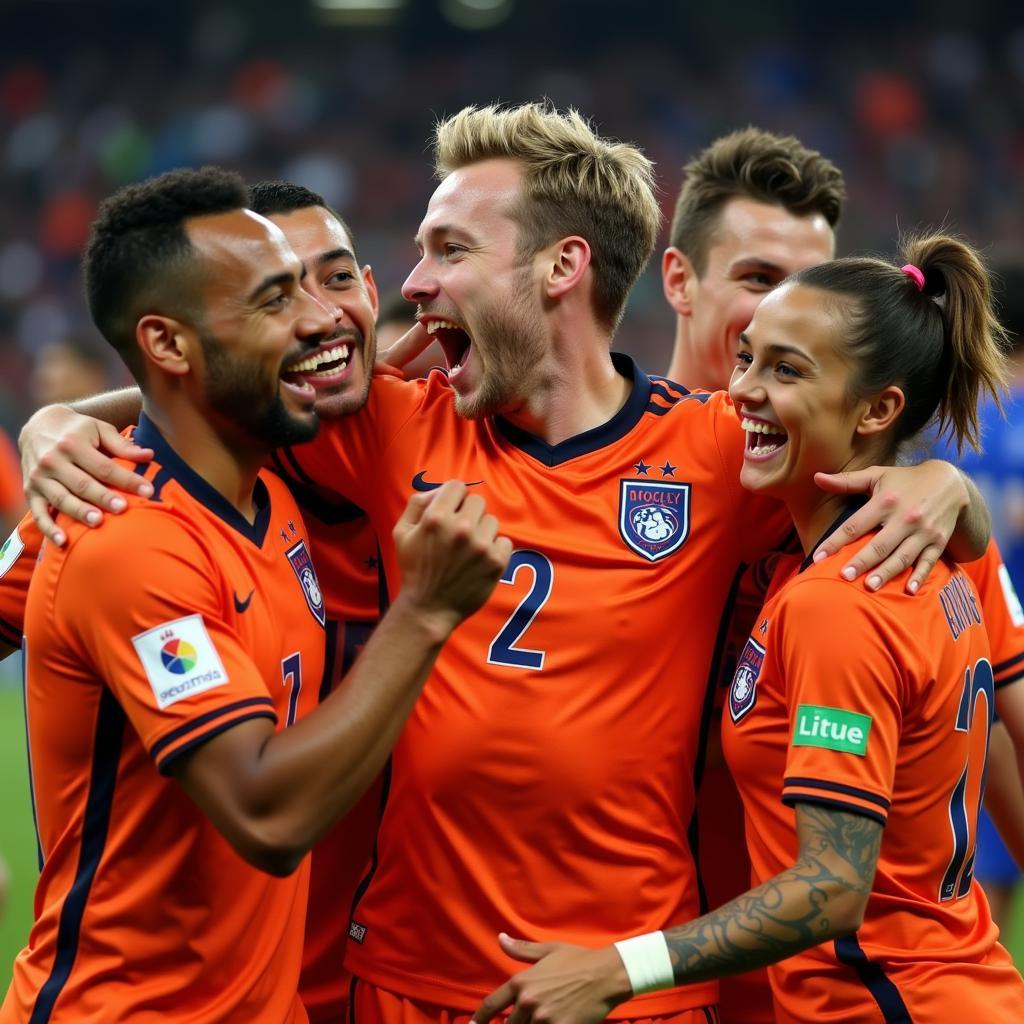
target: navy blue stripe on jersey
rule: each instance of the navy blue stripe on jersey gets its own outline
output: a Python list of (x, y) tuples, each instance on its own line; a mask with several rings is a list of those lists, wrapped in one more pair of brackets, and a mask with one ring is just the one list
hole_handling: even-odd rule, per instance
[(664, 376), (651, 374), (649, 376), (653, 386), (663, 391), (671, 390), (680, 396), (686, 395), (690, 393), (690, 389), (679, 383)]
[(867, 503), (868, 499), (866, 495), (851, 496), (845, 507), (822, 534), (818, 541), (811, 548), (800, 567), (799, 572), (803, 572), (813, 564), (813, 556), (815, 552), (826, 539), (857, 511)]
[(366, 893), (376, 873), (379, 863), (379, 829), (385, 813), (391, 786), (393, 766), (393, 757), (389, 755), (381, 774), (382, 783), (381, 787), (377, 825), (373, 848), (368, 866), (353, 895), (350, 911), (350, 926), (353, 922), (359, 904)]
[(296, 476), (305, 484), (310, 487), (315, 488), (318, 486), (316, 481), (312, 479), (302, 466), (291, 447), (276, 450), (275, 455), (280, 455), (282, 463), (290, 468), (290, 475)]
[(998, 663), (993, 666), (996, 687), (999, 688), (1024, 678), (1024, 651), (1021, 654)]
[[(716, 702), (716, 696), (732, 620), (741, 582), (748, 566), (742, 562), (737, 568), (722, 610), (706, 684), (698, 741), (693, 769), (694, 793), (698, 793), (701, 785), (706, 761), (707, 745)], [(700, 846), (699, 823), (697, 809), (699, 801), (695, 798), (693, 813), (687, 829), (687, 837), (694, 868), (699, 901), (699, 913), (704, 914), (708, 909), (706, 894), (700, 869), (699, 850)]]
[(251, 707), (267, 707), (273, 712), (274, 707), (273, 702), (268, 695), (241, 700), (212, 710), (187, 722), (156, 742), (150, 751), (150, 755), (155, 761), (166, 747), (191, 732), (217, 719)]
[(881, 965), (867, 957), (854, 934), (837, 939), (834, 943), (836, 957), (841, 963), (854, 969), (862, 982), (868, 989), (882, 1013), (886, 1024), (914, 1024), (909, 1011), (894, 983), (885, 973)]
[(164, 438), (154, 424), (142, 413), (134, 434), (134, 443), (153, 449), (160, 468), (154, 479), (154, 491), (158, 492), (157, 481), (163, 486), (165, 481), (160, 479), (165, 473), (175, 480), (197, 501), (205, 506), (234, 529), (259, 547), (263, 544), (270, 521), (271, 511), (269, 495), (263, 480), (257, 480), (252, 497), (257, 515), (251, 524), (230, 501), (184, 462)]
[(77, 954), (82, 922), (91, 888), (103, 855), (109, 826), (126, 719), (124, 712), (109, 689), (104, 687), (100, 698), (93, 744), (93, 753), (88, 793), (84, 811), (79, 859), (75, 877), (61, 909), (54, 960), (49, 977), (39, 992), (28, 1024), (44, 1024), (49, 1021), (55, 1004), (69, 977)]
[[(218, 735), (244, 722), (259, 718), (267, 719), (276, 725), (277, 721), (277, 713), (269, 709), (263, 709), (250, 712), (228, 720), (219, 722), (208, 730), (196, 736), (176, 749), (164, 759), (157, 762), (157, 769), (163, 775), (169, 774), (174, 764), (184, 755), (199, 746), (209, 741)], [(293, 691), (293, 701), (297, 696), (297, 691)]]
[(13, 647), (19, 647), (21, 643), (22, 632), (18, 630), (13, 625), (0, 617), (0, 640)]
[(512, 424), (501, 416), (495, 417), (495, 426), (508, 442), (547, 467), (555, 467), (575, 458), (597, 451), (618, 441), (633, 429), (647, 410), (652, 388), (651, 379), (636, 367), (632, 359), (622, 353), (612, 352), (611, 358), (617, 372), (634, 384), (626, 402), (616, 415), (600, 426), (552, 445)]
[(338, 497), (335, 501), (328, 499), (321, 491), (297, 479), (282, 459), (279, 450), (271, 454), (272, 470), (285, 484), (304, 514), (310, 515), (325, 525), (332, 526), (355, 521), (366, 516), (364, 510), (354, 503)]
[(875, 793), (856, 787), (845, 784), (803, 777), (785, 777), (783, 785), (789, 786), (809, 787), (854, 797), (873, 803), (887, 810), (891, 807), (891, 801)]
[(801, 803), (826, 807), (867, 818), (874, 821), (883, 826), (887, 825), (887, 816), (881, 812), (876, 812), (857, 804), (849, 803), (837, 798), (802, 792), (797, 794), (784, 793), (781, 798), (781, 802), (787, 806), (793, 807)]

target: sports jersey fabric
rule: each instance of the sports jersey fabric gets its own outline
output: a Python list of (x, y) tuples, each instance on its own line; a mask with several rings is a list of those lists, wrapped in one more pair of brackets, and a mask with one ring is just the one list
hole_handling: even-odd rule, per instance
[(26, 602), (29, 586), (42, 544), (42, 537), (30, 514), (26, 513), (0, 548), (0, 641), (14, 647), (21, 647)]
[[(379, 536), (389, 583), (399, 583), (390, 529), (412, 493), (458, 477), (483, 496), (516, 547), (505, 576), (484, 608), (452, 634), (397, 745), (373, 868), (361, 885), (351, 923), (348, 964), (359, 978), (402, 995), (451, 1008), (470, 1009), (518, 967), (497, 947), (497, 932), (598, 945), (697, 916), (701, 903), (690, 843), (696, 764), (712, 709), (706, 698), (721, 644), (720, 623), (742, 565), (772, 549), (789, 528), (781, 506), (742, 493), (738, 481), (744, 438), (726, 395), (697, 394), (641, 372), (626, 357), (616, 356), (618, 371), (633, 382), (630, 398), (606, 425), (551, 446), (499, 418), (470, 421), (458, 417), (444, 374), (413, 382), (378, 379), (363, 412), (325, 427), (318, 441), (293, 451), (308, 478), (348, 496), (366, 510)], [(715, 1002), (714, 983), (640, 997), (616, 1009), (616, 1018), (668, 1013)]]
[[(751, 867), (745, 838), (743, 805), (734, 781), (723, 759), (714, 756), (721, 751), (715, 727), (709, 735), (709, 753), (698, 796), (699, 848), (701, 874), (710, 908), (721, 905), (750, 889)], [(961, 567), (973, 581), (980, 600), (991, 650), (996, 688), (1024, 679), (1024, 618), (1015, 593), (1007, 587), (1009, 581), (998, 545), (992, 540), (982, 558)], [(776, 553), (750, 567), (741, 581), (729, 630), (715, 714), (717, 724), (734, 676), (739, 656), (755, 625), (780, 557), (786, 557)], [(767, 971), (761, 970), (720, 979), (720, 1008), (723, 1024), (774, 1024), (774, 1013)]]
[(0, 428), (0, 522), (9, 522), (20, 514), (25, 507), (25, 498), (22, 486), (21, 472), (17, 449), (9, 436)]
[[(379, 618), (381, 597), (378, 548), (375, 535), (363, 511), (351, 503), (319, 492), (312, 480), (303, 479), (302, 472), (286, 450), (272, 455), (272, 468), (284, 479), (301, 509), (309, 534), (312, 554), (321, 584), (326, 612), (326, 659), (319, 699), (324, 700), (351, 667)], [(386, 772), (313, 848), (300, 994), (311, 1024), (346, 1024), (350, 976), (343, 966), (348, 938), (348, 919), (354, 893), (372, 855)]]
[(18, 956), (0, 1022), (103, 1024), (179, 1019), (195, 1022), (301, 1022), (307, 1019), (297, 994), (308, 877), (308, 859), (288, 878), (274, 878), (243, 861), (168, 773), (176, 760), (222, 731), (254, 717), (270, 718), (281, 728), (315, 705), (323, 666), (323, 604), (299, 511), (284, 485), (271, 474), (261, 473), (256, 489), (257, 517), (252, 524), (179, 458), (150, 422), (143, 417), (133, 439), (157, 454), (143, 471), (156, 490), (151, 499), (129, 497), (129, 510), (95, 530), (68, 522), (66, 547), (46, 546), (34, 575), (26, 610), (26, 707), (31, 775), (42, 867), (28, 947)]
[(765, 881), (795, 863), (797, 847), (792, 805), (803, 801), (869, 817), (886, 826), (874, 884), (862, 925), (855, 934), (823, 944), (769, 968), (779, 1022), (835, 1020), (941, 1022), (952, 1020), (1020, 1021), (1024, 1005), (1024, 984), (1000, 945), (981, 888), (972, 884), (973, 851), (993, 702), (994, 679), (980, 601), (967, 575), (958, 567), (940, 562), (916, 597), (903, 592), (909, 571), (875, 594), (836, 578), (836, 567), (857, 549), (853, 544), (820, 564), (781, 565), (779, 573), (790, 573), (768, 599), (742, 653), (727, 702), (723, 728), (724, 748), (747, 811), (747, 834), (756, 882)]

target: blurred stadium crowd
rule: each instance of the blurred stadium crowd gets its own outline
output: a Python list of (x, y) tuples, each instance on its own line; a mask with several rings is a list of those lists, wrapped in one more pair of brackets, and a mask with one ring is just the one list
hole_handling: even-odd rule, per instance
[[(178, 166), (218, 162), (238, 169), (250, 180), (281, 176), (320, 191), (350, 219), (361, 252), (385, 293), (398, 289), (413, 260), (412, 236), (431, 189), (426, 143), (434, 116), (471, 102), (516, 101), (544, 96), (582, 108), (604, 132), (638, 142), (656, 162), (668, 216), (684, 162), (715, 136), (746, 123), (795, 134), (845, 170), (851, 196), (839, 235), (841, 253), (888, 248), (900, 228), (947, 223), (984, 248), (1008, 245), (1024, 238), (1024, 22), (978, 29), (923, 28), (911, 4), (881, 33), (868, 16), (855, 28), (822, 11), (808, 24), (799, 3), (775, 26), (750, 4), (688, 18), (681, 4), (643, 4), (647, 17), (624, 21), (620, 8), (598, 2), (546, 5), (522, 0), (500, 27), (487, 33), (461, 31), (442, 21), (434, 4), (415, 4), (400, 25), (387, 29), (318, 22), (307, 8), (255, 5), (153, 8), (141, 25), (134, 4), (7, 4), (15, 40), (0, 69), (0, 426), (15, 431), (34, 406), (52, 395), (32, 366), (48, 362), (60, 341), (88, 353), (94, 344), (109, 381), (120, 382), (123, 371), (92, 335), (82, 300), (77, 260), (99, 200), (119, 185)], [(618, 344), (655, 372), (668, 364), (669, 324), (656, 272), (650, 271), (635, 292)], [(730, 38), (728, 18), (755, 20)]]

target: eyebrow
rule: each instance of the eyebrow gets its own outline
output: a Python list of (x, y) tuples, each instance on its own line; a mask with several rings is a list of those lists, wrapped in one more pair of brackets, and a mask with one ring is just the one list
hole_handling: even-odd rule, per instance
[(318, 267), (339, 259), (349, 259), (355, 264), (356, 258), (354, 252), (344, 246), (321, 253), (316, 257), (315, 262)]
[(733, 262), (732, 267), (733, 270), (740, 268), (745, 269), (753, 269), (772, 272), (786, 277), (784, 270), (781, 266), (770, 261), (755, 257), (741, 257)]
[[(765, 346), (769, 351), (796, 355), (812, 365), (817, 365), (814, 359), (801, 349), (795, 346), (778, 343), (769, 343)], [(741, 332), (739, 336), (740, 342), (748, 346), (752, 345), (746, 332)]]
[(470, 241), (472, 240), (472, 236), (466, 229), (457, 227), (449, 224), (441, 224), (430, 227), (425, 233), (419, 232), (414, 236), (413, 241), (416, 246), (422, 248), (423, 242), (423, 236), (452, 235)]
[[(247, 301), (253, 302), (264, 292), (276, 286), (286, 285), (295, 281), (296, 277), (294, 272), (288, 271), (272, 275), (265, 278), (247, 297)], [(298, 276), (300, 283), (306, 274), (306, 268), (303, 266), (301, 271)]]

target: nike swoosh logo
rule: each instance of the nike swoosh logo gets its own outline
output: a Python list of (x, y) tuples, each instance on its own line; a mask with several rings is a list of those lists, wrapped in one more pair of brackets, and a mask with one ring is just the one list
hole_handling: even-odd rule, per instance
[[(426, 471), (422, 471), (414, 476), (412, 480), (412, 486), (414, 490), (422, 492), (430, 491), (438, 488), (442, 486), (444, 482), (434, 482), (425, 480)], [(473, 482), (467, 482), (466, 486), (475, 486), (480, 484), (484, 481), (477, 481)]]
[(248, 608), (251, 602), (255, 590), (253, 589), (244, 601), (240, 600), (237, 593), (233, 593), (235, 610), (239, 614), (244, 613)]

